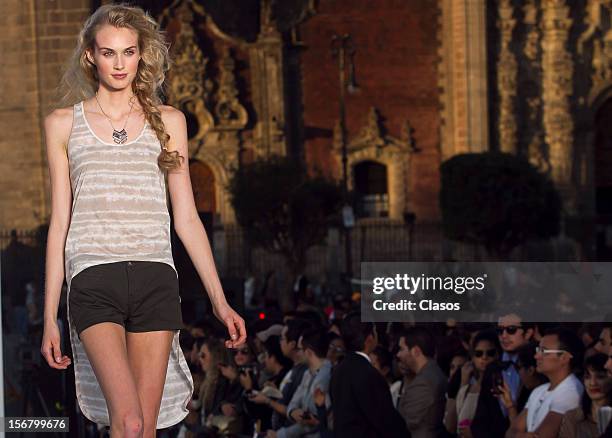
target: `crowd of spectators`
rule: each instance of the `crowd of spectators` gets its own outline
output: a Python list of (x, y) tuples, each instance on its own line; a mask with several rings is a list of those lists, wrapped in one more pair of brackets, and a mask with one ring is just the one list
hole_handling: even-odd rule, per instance
[(186, 438), (210, 438), (220, 436), (281, 438), (304, 437), (372, 438), (399, 437), (425, 438), (450, 437), (494, 438), (498, 437), (561, 438), (612, 437), (612, 345), (611, 341), (612, 323), (553, 324), (524, 322), (515, 314), (501, 316), (497, 323), (410, 324), (362, 322), (359, 311), (345, 309), (334, 311), (332, 318), (315, 309), (285, 313), (276, 320), (255, 320), (248, 325), (249, 341), (237, 350), (224, 349), (225, 330), (210, 320), (200, 320), (181, 333), (181, 344), (191, 370), (196, 389), (189, 405), (189, 415), (179, 424), (164, 431), (162, 436)]

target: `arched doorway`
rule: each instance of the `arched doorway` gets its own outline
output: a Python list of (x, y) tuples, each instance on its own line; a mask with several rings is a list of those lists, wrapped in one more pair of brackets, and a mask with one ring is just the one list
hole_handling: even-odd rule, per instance
[(370, 160), (366, 160), (355, 165), (353, 170), (354, 180), (354, 188), (357, 195), (357, 214), (361, 217), (389, 217), (389, 199), (387, 177), (387, 167), (383, 164)]
[(608, 261), (612, 260), (612, 98), (608, 98), (600, 107), (595, 116), (594, 158), (595, 164), (595, 198), (597, 221), (598, 225), (597, 230), (597, 259), (603, 261)]

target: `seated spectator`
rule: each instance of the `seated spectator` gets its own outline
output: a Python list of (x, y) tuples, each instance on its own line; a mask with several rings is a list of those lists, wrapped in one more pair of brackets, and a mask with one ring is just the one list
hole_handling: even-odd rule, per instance
[[(232, 384), (228, 379), (223, 376), (219, 370), (220, 366), (226, 365), (228, 360), (227, 351), (222, 341), (216, 338), (210, 337), (198, 340), (197, 343), (200, 347), (199, 356), (202, 370), (205, 374), (204, 379), (197, 390), (197, 396), (194, 396), (190, 404), (190, 409), (195, 409), (200, 411), (200, 421), (197, 430), (189, 429), (193, 432), (200, 433), (206, 430), (205, 425), (215, 416), (221, 415), (230, 416), (236, 413), (230, 411), (236, 401), (238, 401), (241, 387), (237, 384)], [(236, 418), (236, 424), (240, 420)]]
[[(312, 328), (303, 333), (299, 341), (299, 347), (303, 352), (308, 369), (304, 374), (301, 382), (287, 408), (287, 416), (294, 423), (281, 428), (277, 431), (268, 430), (267, 438), (281, 438), (302, 437), (317, 438), (321, 435), (318, 432), (319, 421), (316, 416), (317, 408), (314, 402), (314, 396), (316, 388), (328, 395), (332, 366), (330, 361), (326, 359), (327, 343), (326, 331), (322, 328)], [(327, 396), (328, 400), (326, 404), (327, 408), (331, 405)]]
[(278, 388), (281, 386), (282, 380), (292, 366), (292, 362), (282, 353), (279, 336), (270, 336), (263, 342), (264, 356), (264, 369), (270, 377), (262, 384), (261, 388), (254, 388), (246, 391), (244, 401), (244, 410), (252, 419), (260, 421), (260, 430), (266, 430), (271, 428), (271, 419), (273, 411), (269, 405), (273, 399), (278, 400), (282, 398), (282, 394)]
[(506, 434), (507, 438), (522, 436), (526, 433), (533, 433), (542, 438), (557, 437), (563, 416), (568, 411), (578, 407), (584, 390), (583, 385), (573, 372), (576, 366), (581, 363), (583, 346), (576, 333), (568, 329), (562, 328), (556, 328), (545, 332), (536, 351), (537, 370), (549, 379), (549, 383), (541, 385), (534, 389), (529, 398), (524, 410), (512, 421), (511, 426)]
[(271, 419), (271, 430), (279, 429), (287, 423), (287, 407), (298, 387), (307, 368), (302, 351), (298, 349), (298, 342), (300, 337), (307, 329), (311, 327), (310, 323), (299, 319), (289, 319), (282, 329), (280, 340), (280, 347), (283, 355), (293, 363), (293, 367), (286, 373), (281, 382), (279, 388), (282, 394), (282, 398), (278, 400), (259, 394), (249, 398), (249, 402), (268, 405), (273, 411)]
[(378, 371), (373, 367), (369, 355), (375, 348), (378, 343), (377, 333), (374, 323), (361, 323), (359, 312), (348, 313), (342, 322), (341, 329), (342, 336), (347, 350), (344, 360), (337, 365), (332, 373), (331, 388), (331, 397), (334, 427), (334, 437), (339, 438), (405, 438), (409, 436), (404, 421), (393, 405), (388, 384)]
[(559, 438), (573, 438), (594, 437), (598, 437), (598, 410), (604, 406), (610, 406), (611, 401), (610, 394), (612, 379), (609, 378), (605, 368), (605, 364), (609, 357), (602, 353), (597, 353), (585, 359), (584, 368), (584, 376), (583, 381), (585, 389), (582, 399), (581, 406), (575, 409), (568, 411), (563, 417), (560, 429)]
[(447, 385), (447, 378), (434, 360), (435, 350), (435, 338), (426, 328), (418, 326), (408, 328), (399, 338), (399, 350), (396, 357), (415, 373), (414, 379), (405, 387), (399, 402), (399, 410), (404, 419), (413, 438), (436, 438), (444, 433), (443, 419), (446, 400), (445, 396)]
[(495, 332), (485, 330), (476, 334), (472, 341), (471, 354), (471, 360), (465, 363), (459, 372), (453, 376), (453, 380), (460, 380), (460, 388), (455, 398), (449, 398), (446, 403), (445, 426), (448, 432), (462, 436), (468, 433), (462, 430), (470, 427), (475, 413), (485, 370), (489, 364), (497, 360), (500, 355), (501, 348)]
[(259, 364), (256, 360), (256, 356), (254, 343), (249, 339), (242, 347), (232, 350), (233, 354), (233, 359), (232, 363), (219, 365), (219, 369), (222, 374), (230, 383), (234, 389), (232, 401), (226, 403), (222, 406), (223, 414), (232, 417), (240, 417), (243, 422), (241, 429), (243, 433), (252, 433), (254, 425), (253, 422), (244, 411), (244, 406), (243, 402), (246, 392), (259, 388), (259, 377), (260, 373)]

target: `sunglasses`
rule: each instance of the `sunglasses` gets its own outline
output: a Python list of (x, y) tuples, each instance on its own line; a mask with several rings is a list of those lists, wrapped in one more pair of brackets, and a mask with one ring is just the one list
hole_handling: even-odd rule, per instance
[(474, 356), (478, 358), (484, 356), (492, 358), (496, 356), (497, 352), (497, 350), (495, 349), (489, 349), (487, 350), (475, 350), (474, 352)]
[(540, 354), (544, 355), (549, 354), (558, 354), (567, 353), (571, 355), (569, 356), (573, 356), (567, 350), (557, 349), (548, 349), (544, 347), (538, 346), (535, 347), (536, 354)]
[(519, 326), (509, 325), (511, 326), (501, 327), (497, 327), (497, 331), (498, 335), (503, 335), (504, 331), (508, 333), (509, 335), (513, 335), (517, 333), (518, 330), (524, 328)]
[(249, 354), (249, 350), (247, 349), (237, 349), (235, 352), (236, 355), (240, 354), (247, 355)]

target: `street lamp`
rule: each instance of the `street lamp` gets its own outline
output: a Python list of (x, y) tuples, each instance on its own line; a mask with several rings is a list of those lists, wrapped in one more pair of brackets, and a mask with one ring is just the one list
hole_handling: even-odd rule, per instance
[[(342, 159), (342, 180), (344, 204), (342, 215), (343, 219), (345, 238), (345, 259), (346, 265), (345, 269), (348, 279), (352, 278), (352, 257), (350, 228), (354, 226), (354, 219), (353, 210), (348, 201), (348, 160), (346, 136), (346, 118), (345, 99), (347, 90), (351, 94), (360, 90), (355, 81), (355, 71), (354, 58), (355, 50), (350, 33), (341, 35), (333, 34), (331, 41), (331, 45), (332, 55), (338, 60), (339, 82), (340, 91), (339, 98), (339, 124)], [(345, 72), (347, 55), (348, 57), (348, 83)]]

